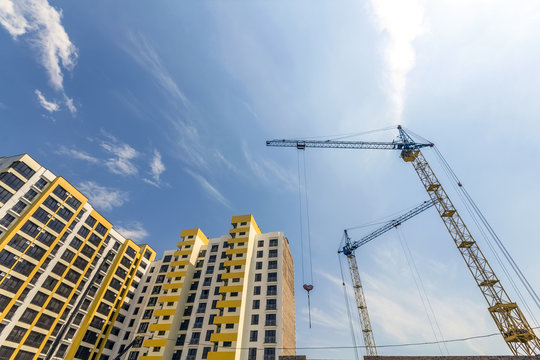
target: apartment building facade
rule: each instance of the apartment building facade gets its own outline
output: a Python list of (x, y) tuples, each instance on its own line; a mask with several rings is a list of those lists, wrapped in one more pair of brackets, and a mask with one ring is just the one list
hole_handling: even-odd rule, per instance
[(139, 284), (155, 257), (155, 252), (147, 245), (139, 245), (119, 234), (108, 221), (93, 208), (86, 197), (67, 181), (44, 168), (28, 155), (24, 154), (12, 157), (0, 157), (0, 360), (61, 359), (112, 359), (114, 346), (122, 340), (115, 324), (122, 324), (129, 315), (129, 307)]
[(286, 237), (280, 232), (262, 233), (252, 215), (232, 216), (230, 234), (209, 240), (200, 229), (182, 230), (176, 250), (166, 251), (162, 259), (153, 262), (139, 285), (127, 321), (129, 326), (122, 329), (120, 336), (123, 340), (112, 349), (116, 352), (125, 351), (126, 347), (131, 346), (122, 359), (156, 360), (161, 359), (184, 360), (206, 359), (243, 360), (277, 360), (279, 355), (295, 355), (295, 339), (294, 281), (293, 262)]

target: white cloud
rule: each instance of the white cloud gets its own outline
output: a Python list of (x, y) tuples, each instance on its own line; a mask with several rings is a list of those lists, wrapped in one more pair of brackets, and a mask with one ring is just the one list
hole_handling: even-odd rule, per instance
[(182, 102), (186, 107), (189, 103), (187, 97), (182, 92), (171, 75), (163, 64), (159, 56), (155, 50), (145, 37), (129, 32), (129, 41), (132, 46), (124, 46), (125, 51), (130, 54), (137, 63), (143, 68), (152, 74), (157, 85), (166, 91), (169, 95), (182, 101)]
[(105, 164), (112, 173), (123, 175), (134, 175), (138, 173), (138, 168), (133, 164), (132, 160), (139, 156), (139, 153), (131, 146), (125, 143), (120, 143), (113, 135), (105, 134), (108, 139), (101, 142), (101, 147), (113, 156), (105, 161)]
[(386, 77), (389, 95), (394, 106), (395, 116), (395, 121), (400, 122), (404, 106), (407, 75), (415, 66), (415, 51), (412, 44), (414, 40), (425, 32), (423, 16), (424, 16), (424, 9), (419, 0), (371, 0), (371, 5), (375, 16), (375, 20), (379, 30), (385, 32), (388, 37), (383, 52), (387, 68), (387, 72)]
[(41, 106), (50, 113), (55, 112), (59, 110), (59, 106), (58, 104), (54, 102), (48, 101), (40, 91), (36, 89), (35, 91), (34, 91), (38, 98), (38, 100)]
[(61, 23), (62, 12), (49, 4), (47, 0), (0, 0), (0, 23), (10, 34), (15, 39), (24, 35), (34, 49), (38, 52), (41, 65), (47, 70), (51, 84), (56, 90), (64, 92), (63, 85), (63, 76), (62, 69), (72, 70), (75, 65), (75, 61), (77, 57), (77, 49), (71, 42), (68, 35)]
[(245, 142), (243, 142), (242, 147), (243, 155), (254, 174), (260, 178), (263, 183), (272, 184), (276, 182), (283, 184), (289, 191), (297, 191), (297, 178), (293, 176), (279, 165), (273, 161), (261, 158), (256, 160), (252, 158), (252, 156)]
[(114, 227), (120, 234), (127, 238), (135, 241), (136, 242), (140, 242), (146, 238), (149, 234), (147, 230), (143, 226), (140, 222), (136, 221), (125, 223), (120, 223), (120, 225)]
[(195, 173), (187, 168), (186, 172), (194, 178), (208, 194), (211, 198), (216, 200), (227, 207), (232, 208), (230, 202), (213, 186), (203, 177), (199, 174)]
[(92, 181), (82, 182), (77, 188), (88, 198), (90, 203), (95, 207), (102, 210), (110, 210), (114, 207), (118, 207), (122, 205), (130, 199), (128, 193), (120, 190), (101, 186)]
[(65, 93), (64, 95), (64, 100), (65, 104), (68, 108), (71, 113), (74, 114), (77, 112), (77, 108), (74, 106), (73, 99), (68, 97)]
[(63, 155), (67, 155), (73, 158), (87, 161), (93, 163), (99, 163), (100, 161), (99, 159), (93, 156), (82, 151), (77, 150), (72, 148), (68, 148), (64, 146), (61, 146), (57, 152), (59, 154)]
[(151, 175), (152, 179), (148, 179), (146, 178), (142, 180), (157, 187), (159, 187), (161, 182), (160, 176), (166, 169), (166, 168), (162, 161), (161, 154), (156, 150), (154, 150), (154, 155), (150, 164), (151, 171)]

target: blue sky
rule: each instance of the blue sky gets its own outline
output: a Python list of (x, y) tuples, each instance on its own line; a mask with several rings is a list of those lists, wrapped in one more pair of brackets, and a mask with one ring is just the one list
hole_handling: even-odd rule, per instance
[[(372, 222), (416, 205), (427, 198), (412, 168), (391, 152), (316, 150), (305, 152), (308, 179), (310, 226), (313, 255), (312, 330), (307, 327), (307, 300), (302, 289), (301, 266), (310, 260), (301, 250), (296, 150), (264, 147), (264, 140), (348, 134), (402, 124), (436, 143), (507, 246), (535, 289), (540, 289), (538, 254), (539, 151), (540, 35), (540, 6), (537, 2), (380, 0), (360, 1), (205, 1), (189, 2), (0, 0), (0, 140), (1, 155), (29, 153), (53, 172), (68, 179), (91, 197), (95, 207), (126, 234), (153, 246), (159, 252), (174, 247), (182, 228), (201, 227), (208, 236), (222, 236), (232, 215), (253, 213), (263, 231), (283, 231), (290, 240), (296, 264), (297, 347), (351, 345), (336, 251), (344, 228)], [(496, 333), (480, 293), (433, 208), (402, 227), (402, 233), (413, 255), (445, 339)], [(396, 232), (391, 232), (363, 248), (357, 254), (377, 344), (388, 344), (434, 340)], [(450, 354), (508, 354), (502, 339), (494, 338), (448, 344)], [(380, 354), (439, 354), (437, 346), (380, 349)], [(314, 358), (351, 359), (351, 350), (298, 350)], [(433, 153), (425, 152), (444, 184), (449, 185)], [(396, 132), (383, 132), (368, 139), (393, 140)], [(484, 243), (483, 250), (503, 280), (497, 265)], [(505, 281), (512, 298), (516, 297)]]

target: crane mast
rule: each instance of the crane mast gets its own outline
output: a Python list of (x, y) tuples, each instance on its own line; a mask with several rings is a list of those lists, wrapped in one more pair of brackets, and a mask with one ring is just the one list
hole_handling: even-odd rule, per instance
[(402, 127), (398, 126), (400, 140), (389, 142), (339, 141), (329, 140), (325, 141), (303, 140), (271, 140), (266, 142), (266, 146), (295, 147), (302, 150), (307, 147), (322, 148), (377, 149), (399, 150), (401, 158), (406, 162), (411, 163), (424, 187), (434, 204), (441, 218), (465, 262), (488, 305), (489, 312), (504, 340), (514, 355), (540, 355), (540, 341), (533, 331), (522, 312), (516, 303), (512, 302), (466, 225), (422, 153), (420, 149), (426, 147), (432, 147), (433, 143), (417, 143), (408, 135)]
[(400, 225), (405, 221), (413, 217), (426, 210), (434, 205), (433, 201), (426, 201), (399, 217), (388, 222), (381, 227), (373, 231), (359, 240), (354, 242), (351, 241), (347, 230), (344, 230), (345, 242), (345, 246), (338, 252), (344, 254), (347, 258), (359, 316), (365, 349), (368, 356), (377, 356), (377, 352), (365, 298), (354, 251), (361, 246), (392, 229)]

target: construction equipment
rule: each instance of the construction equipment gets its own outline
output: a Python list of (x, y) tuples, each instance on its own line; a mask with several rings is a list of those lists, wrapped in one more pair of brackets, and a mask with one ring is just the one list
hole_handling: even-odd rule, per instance
[(404, 161), (412, 164), (423, 185), (433, 202), (442, 220), (450, 234), (481, 292), (488, 304), (488, 310), (504, 340), (514, 355), (540, 355), (540, 341), (533, 331), (517, 304), (511, 300), (476, 242), (425, 158), (420, 149), (434, 146), (432, 142), (422, 143), (415, 142), (411, 137), (402, 127), (398, 125), (399, 140), (390, 142), (381, 142), (321, 140), (273, 140), (265, 142), (267, 146), (288, 147), (295, 147), (300, 150), (308, 148), (378, 149), (399, 150), (400, 156)]
[(392, 229), (397, 227), (407, 220), (432, 207), (434, 203), (432, 200), (423, 202), (423, 203), (397, 218), (390, 221), (357, 241), (352, 242), (349, 236), (347, 228), (344, 230), (345, 244), (342, 249), (337, 253), (343, 253), (347, 258), (356, 301), (357, 305), (364, 345), (368, 356), (377, 356), (377, 352), (367, 308), (367, 305), (363, 291), (355, 255), (354, 253), (356, 249)]

